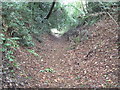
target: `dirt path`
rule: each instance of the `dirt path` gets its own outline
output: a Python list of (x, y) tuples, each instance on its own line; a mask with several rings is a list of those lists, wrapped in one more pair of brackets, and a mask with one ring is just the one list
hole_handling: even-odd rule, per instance
[(53, 37), (49, 35), (43, 35), (44, 43), (40, 43), (36, 42), (36, 47), (30, 48), (34, 50), (35, 50), (37, 54), (41, 57), (34, 56), (33, 54), (28, 53), (25, 49), (21, 47), (15, 54), (17, 57), (17, 62), (19, 62), (19, 66), (20, 66), (19, 70), (16, 70), (17, 86), (22, 87), (67, 87), (65, 88), (72, 87), (117, 87), (118, 83), (118, 54), (116, 41), (118, 36), (117, 35), (117, 31), (116, 27), (117, 27), (112, 20), (108, 19), (109, 20), (102, 20), (89, 28), (89, 29), (92, 33), (92, 38), (77, 45), (75, 49), (70, 50), (70, 43), (65, 41), (64, 39), (58, 39)]

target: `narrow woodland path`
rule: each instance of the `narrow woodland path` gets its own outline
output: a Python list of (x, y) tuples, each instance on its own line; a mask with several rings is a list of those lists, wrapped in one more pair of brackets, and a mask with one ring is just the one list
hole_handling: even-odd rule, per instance
[(16, 75), (17, 85), (15, 86), (24, 87), (67, 87), (65, 88), (72, 87), (117, 87), (118, 83), (118, 54), (117, 45), (116, 41), (118, 37), (117, 34), (117, 27), (111, 19), (105, 19), (107, 20), (102, 20), (99, 22), (88, 28), (92, 32), (92, 36), (90, 39), (78, 44), (75, 48), (76, 49), (69, 49), (71, 48), (71, 44), (63, 39), (58, 39), (52, 36), (48, 35), (44, 35), (43, 37), (44, 41), (43, 43), (39, 43), (35, 40), (36, 46), (37, 47), (30, 48), (34, 50), (35, 50), (38, 55), (39, 53), (39, 57), (35, 56), (32, 54), (26, 51), (25, 48), (20, 47), (16, 52), (15, 54), (17, 57), (17, 62), (19, 62), (20, 69), (16, 70)]

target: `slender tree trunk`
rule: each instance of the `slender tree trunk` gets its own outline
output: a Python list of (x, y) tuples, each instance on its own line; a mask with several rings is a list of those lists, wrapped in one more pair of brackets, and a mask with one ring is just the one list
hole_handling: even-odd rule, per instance
[(54, 0), (50, 9), (48, 14), (47, 15), (44, 19), (49, 19), (50, 16), (55, 5), (56, 0)]

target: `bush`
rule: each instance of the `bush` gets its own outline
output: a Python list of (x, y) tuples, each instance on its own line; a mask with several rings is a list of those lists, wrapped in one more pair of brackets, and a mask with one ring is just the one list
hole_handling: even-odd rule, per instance
[(8, 31), (8, 35), (14, 37), (18, 37), (20, 38), (19, 42), (20, 41), (19, 43), (26, 46), (30, 46), (33, 45), (32, 41), (31, 41), (32, 39), (30, 33), (30, 32), (32, 28), (31, 28), (33, 24), (32, 24), (33, 22), (31, 16), (31, 11), (29, 8), (28, 10), (27, 3), (18, 3), (20, 4), (16, 3), (13, 3), (3, 2), (2, 6), (3, 8), (2, 16), (5, 21), (5, 23), (8, 27), (6, 31), (7, 33)]

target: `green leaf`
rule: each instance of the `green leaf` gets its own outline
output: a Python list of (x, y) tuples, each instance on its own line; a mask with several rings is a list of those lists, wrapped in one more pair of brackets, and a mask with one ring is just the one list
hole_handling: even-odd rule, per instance
[(5, 38), (1, 37), (1, 40), (5, 40)]
[(0, 48), (0, 52), (1, 51), (3, 52), (7, 50), (4, 48)]
[(6, 53), (13, 54), (13, 51), (9, 51)]
[(13, 73), (14, 71), (15, 70), (11, 70), (9, 71)]
[(35, 55), (36, 56), (40, 56), (33, 50), (27, 49), (28, 51), (29, 52)]
[(4, 34), (0, 33), (0, 36), (3, 36), (1, 37), (6, 36)]
[(21, 38), (15, 37), (11, 38), (11, 39), (15, 40), (19, 40)]
[(14, 61), (14, 59), (10, 58), (9, 57), (9, 61)]
[(0, 44), (3, 44), (3, 42), (0, 42)]
[(20, 66), (16, 63), (14, 63), (12, 64), (16, 67)]
[(3, 45), (7, 46), (11, 46), (11, 44), (9, 43), (7, 43)]
[(45, 72), (45, 70), (40, 70), (40, 72)]
[(46, 72), (53, 72), (54, 70), (50, 68), (45, 69)]
[(74, 79), (81, 79), (81, 77), (77, 77)]

